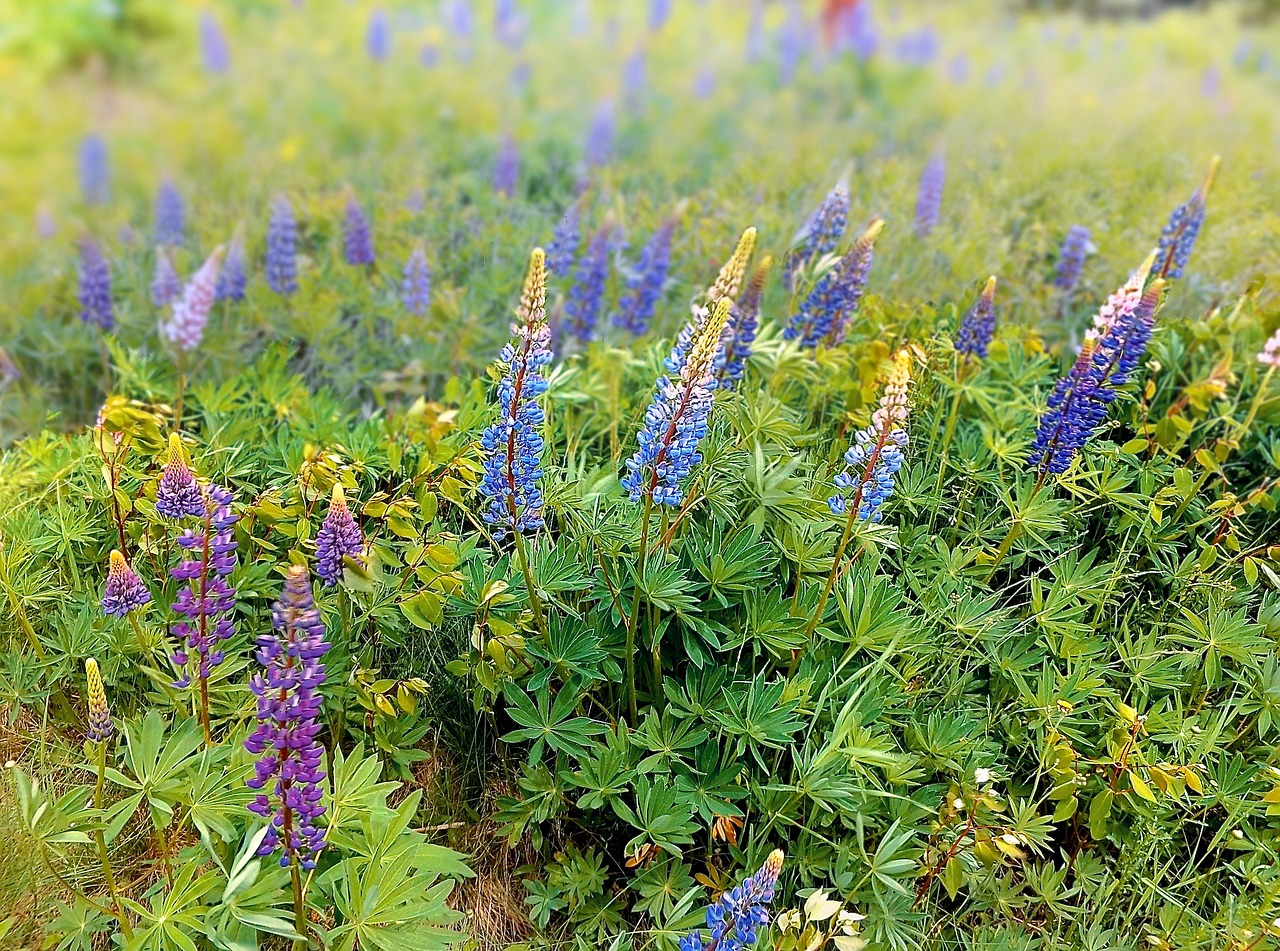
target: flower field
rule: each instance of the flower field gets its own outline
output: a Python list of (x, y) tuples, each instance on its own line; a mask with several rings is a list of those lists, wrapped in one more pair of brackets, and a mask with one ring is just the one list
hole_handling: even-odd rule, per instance
[(748, 0), (244, 0), (61, 5), (9, 0), (0, 27), (0, 565), (0, 948), (153, 951), (535, 949), (840, 951), (1261, 950), (1280, 946), (1280, 30), (1249, 3), (1109, 19), (975, 2)]

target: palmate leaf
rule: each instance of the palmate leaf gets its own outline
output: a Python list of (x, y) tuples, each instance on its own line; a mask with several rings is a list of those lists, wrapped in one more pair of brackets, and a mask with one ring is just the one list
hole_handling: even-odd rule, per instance
[(591, 738), (607, 731), (607, 725), (586, 717), (573, 716), (577, 703), (577, 690), (570, 684), (560, 691), (552, 702), (546, 689), (539, 690), (533, 699), (521, 689), (510, 685), (503, 691), (509, 705), (507, 714), (522, 727), (503, 736), (503, 742), (533, 741), (529, 756), (530, 763), (540, 761), (544, 743), (554, 751), (581, 757), (591, 742)]
[(605, 742), (594, 744), (589, 752), (578, 760), (578, 770), (568, 775), (568, 779), (572, 784), (585, 791), (576, 804), (580, 808), (590, 810), (598, 809), (607, 803), (625, 794), (634, 781), (639, 754), (630, 741), (630, 734), (624, 721), (615, 730), (609, 733)]
[(715, 715), (715, 719), (728, 736), (734, 738), (736, 751), (740, 756), (749, 751), (762, 768), (767, 767), (763, 755), (765, 749), (778, 749), (791, 740), (791, 736), (803, 728), (803, 722), (794, 714), (799, 700), (785, 697), (788, 684), (784, 681), (766, 682), (766, 673), (761, 671), (745, 691), (735, 690), (727, 695), (728, 709)]
[(699, 610), (699, 605), (694, 593), (696, 586), (688, 577), (685, 571), (673, 561), (661, 563), (655, 557), (647, 565), (640, 589), (643, 598), (663, 611), (672, 612), (679, 615), (695, 613)]
[(275, 858), (260, 859), (256, 853), (267, 831), (265, 826), (247, 836), (226, 874), (226, 882), (219, 900), (213, 907), (208, 918), (209, 935), (217, 946), (228, 951), (252, 951), (260, 947), (260, 931), (292, 939), (299, 937), (294, 929), (292, 900), (289, 871), (280, 867)]
[(166, 734), (166, 723), (157, 710), (152, 710), (140, 721), (127, 722), (123, 728), (125, 744), (124, 771), (109, 766), (104, 774), (116, 784), (143, 794), (149, 806), (153, 823), (160, 827), (167, 826), (178, 803), (189, 794), (189, 771), (195, 768), (194, 755), (201, 744), (201, 730), (194, 718), (187, 718)]
[(686, 543), (689, 557), (695, 570), (708, 584), (710, 597), (723, 607), (732, 603), (729, 595), (759, 589), (762, 581), (772, 574), (776, 559), (770, 546), (762, 542), (758, 529), (747, 527), (726, 540), (718, 524), (714, 523), (709, 531), (693, 533)]
[(562, 684), (576, 677), (580, 682), (605, 681), (617, 682), (622, 676), (616, 661), (603, 649), (599, 635), (578, 618), (555, 614), (549, 618), (547, 644), (536, 638), (526, 642), (525, 650), (528, 655), (544, 662), (545, 666), (528, 680), (529, 690), (543, 690), (555, 676)]
[(708, 740), (710, 734), (693, 720), (672, 718), (665, 710), (660, 716), (650, 709), (645, 715), (640, 725), (630, 736), (630, 742), (636, 747), (648, 753), (636, 767), (640, 773), (667, 772), (684, 757), (690, 756)]
[(641, 845), (651, 844), (676, 856), (682, 855), (680, 846), (691, 844), (698, 829), (691, 802), (671, 781), (660, 777), (652, 778), (641, 775), (634, 786), (635, 802), (634, 809), (621, 799), (613, 800), (611, 805), (618, 816), (638, 831), (625, 848), (627, 855), (634, 855)]
[(137, 916), (138, 922), (132, 940), (126, 944), (128, 951), (199, 951), (194, 938), (204, 933), (204, 918), (207, 910), (200, 900), (218, 885), (220, 874), (210, 869), (197, 876), (200, 866), (192, 861), (179, 866), (173, 885), (162, 890), (152, 898), (147, 906), (128, 898), (122, 898), (120, 902)]

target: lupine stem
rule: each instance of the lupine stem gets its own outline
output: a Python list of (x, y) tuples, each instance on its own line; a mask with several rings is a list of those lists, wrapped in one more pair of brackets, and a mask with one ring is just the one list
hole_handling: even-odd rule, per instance
[[(114, 915), (120, 923), (125, 939), (129, 941), (132, 937), (132, 927), (120, 904), (117, 887), (106, 845), (103, 831), (99, 829), (93, 833), (105, 882), (114, 907)], [(95, 810), (101, 811), (106, 759), (106, 741), (98, 741), (93, 744), (96, 748), (96, 779), (93, 798)]]
[[(515, 547), (525, 580), (536, 623), (544, 641), (549, 639), (549, 634), (544, 617), (541, 602), (536, 589), (534, 578), (521, 532), (517, 529), (513, 531), (515, 542)], [(515, 509), (514, 501), (511, 502), (513, 525), (517, 517)]]

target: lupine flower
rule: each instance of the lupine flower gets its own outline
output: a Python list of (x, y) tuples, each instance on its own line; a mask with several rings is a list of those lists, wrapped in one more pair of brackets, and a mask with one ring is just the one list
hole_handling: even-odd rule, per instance
[(391, 46), (391, 26), (386, 12), (379, 7), (370, 12), (365, 39), (367, 52), (370, 58), (376, 62), (382, 62), (389, 58)]
[(1089, 249), (1090, 233), (1089, 228), (1079, 225), (1073, 225), (1069, 230), (1064, 240), (1058, 262), (1054, 283), (1057, 288), (1068, 292), (1074, 289), (1079, 279)]
[(205, 515), (205, 503), (199, 487), (187, 463), (184, 448), (178, 433), (171, 433), (168, 442), (168, 458), (157, 489), (156, 508), (161, 515), (175, 520), (188, 516)]
[(898, 60), (907, 65), (919, 67), (926, 66), (935, 59), (941, 49), (941, 42), (935, 29), (929, 26), (925, 26), (914, 32), (906, 34), (898, 40), (895, 51)]
[(208, 482), (197, 485), (203, 511), (197, 528), (185, 530), (177, 542), (190, 556), (170, 571), (171, 578), (186, 583), (171, 606), (173, 611), (185, 618), (172, 625), (172, 632), (180, 645), (171, 655), (171, 661), (181, 672), (174, 686), (182, 688), (194, 682), (190, 665), (194, 664), (194, 679), (200, 683), (203, 697), (211, 669), (226, 659), (220, 645), (234, 634), (235, 593), (227, 580), (236, 565), (236, 543), (232, 529), (239, 517), (232, 512), (233, 494), (225, 488)]
[(269, 287), (277, 294), (285, 296), (291, 295), (298, 290), (296, 257), (297, 241), (297, 225), (290, 203), (283, 195), (277, 195), (272, 202), (267, 239), (266, 274)]
[(237, 228), (229, 245), (223, 265), (216, 282), (215, 299), (226, 300), (236, 302), (245, 300), (247, 288), (247, 259), (242, 228)]
[(1257, 356), (1259, 362), (1271, 368), (1280, 368), (1280, 330), (1278, 330), (1266, 343)]
[(574, 283), (569, 292), (565, 307), (565, 312), (569, 331), (580, 341), (587, 342), (593, 339), (603, 300), (608, 273), (608, 256), (610, 245), (610, 227), (606, 223), (596, 230), (578, 264)]
[(1108, 407), (1116, 398), (1116, 388), (1126, 383), (1140, 361), (1152, 333), (1164, 283), (1159, 277), (1143, 290), (1154, 260), (1154, 254), (1101, 308), (1073, 366), (1055, 387), (1040, 418), (1037, 434), (1027, 464), (1040, 470), (1041, 476), (1064, 473), (1107, 415)]
[(974, 356), (986, 358), (995, 327), (994, 296), (997, 282), (995, 276), (991, 276), (981, 294), (962, 320), (955, 342), (955, 351), (967, 357)]
[(108, 263), (99, 245), (93, 238), (86, 236), (80, 242), (79, 290), (78, 295), (81, 307), (80, 318), (84, 323), (95, 325), (108, 332), (116, 325), (111, 294), (111, 276)]
[(199, 26), (200, 43), (203, 62), (205, 70), (214, 74), (226, 74), (230, 66), (230, 57), (228, 45), (224, 34), (214, 14), (209, 10), (203, 10), (200, 15)]
[(249, 752), (259, 757), (247, 786), (259, 792), (247, 808), (270, 822), (257, 854), (263, 857), (282, 847), (281, 868), (296, 864), (304, 871), (314, 869), (316, 856), (325, 846), (325, 831), (315, 824), (326, 809), (321, 803), (325, 772), (322, 767), (324, 750), (317, 738), (325, 670), (322, 658), (330, 646), (314, 602), (307, 568), (291, 565), (281, 597), (271, 610), (273, 631), (258, 638), (257, 658), (265, 671), (253, 677), (250, 688), (258, 699), (256, 715), (259, 724), (244, 745)]
[(155, 230), (154, 240), (156, 244), (164, 246), (176, 246), (183, 244), (185, 228), (185, 212), (183, 199), (175, 184), (170, 180), (165, 179), (157, 190), (154, 208)]
[(216, 282), (224, 251), (223, 246), (218, 246), (186, 284), (181, 298), (173, 303), (172, 318), (160, 326), (161, 335), (183, 353), (190, 352), (198, 347), (202, 339), (211, 309), (215, 300)]
[(503, 136), (502, 144), (496, 157), (493, 172), (493, 187), (495, 192), (507, 198), (514, 197), (518, 183), (519, 171), (519, 151), (514, 137), (510, 133)]
[(805, 223), (793, 240), (794, 249), (788, 257), (786, 265), (787, 286), (791, 286), (796, 272), (820, 259), (834, 249), (842, 238), (846, 229), (849, 209), (849, 194), (843, 182), (839, 182), (832, 189)]
[(695, 930), (679, 941), (679, 951), (744, 951), (755, 943), (760, 928), (769, 922), (768, 905), (772, 900), (784, 859), (782, 850), (773, 850), (759, 870), (740, 885), (724, 892), (716, 902), (707, 908), (706, 925), (710, 940), (705, 942), (700, 932)]
[(353, 195), (348, 195), (345, 210), (343, 237), (344, 260), (349, 264), (355, 266), (373, 264), (376, 259), (368, 220), (361, 206)]
[(86, 659), (85, 664), (87, 683), (88, 717), (86, 733), (89, 741), (96, 742), (107, 742), (114, 733), (114, 726), (107, 700), (100, 670), (96, 659), (91, 657)]
[(695, 308), (695, 316), (722, 298), (734, 299), (739, 292), (746, 275), (746, 271), (755, 248), (757, 233), (755, 227), (748, 227), (741, 235), (730, 258), (725, 262), (712, 285), (708, 289), (705, 295), (705, 308)]
[(835, 28), (834, 46), (837, 50), (851, 52), (858, 60), (866, 60), (874, 55), (879, 46), (879, 34), (872, 17), (871, 4), (864, 2), (845, 8), (838, 13)]
[(671, 15), (672, 9), (672, 0), (649, 0), (648, 25), (651, 31), (660, 31)]
[(427, 313), (430, 301), (430, 270), (422, 245), (418, 245), (406, 263), (403, 276), (401, 292), (402, 301), (406, 309), (416, 316), (422, 316)]
[(493, 537), (500, 542), (508, 532), (531, 532), (543, 527), (543, 498), (539, 484), (543, 443), (540, 428), (545, 416), (537, 401), (549, 386), (540, 371), (552, 358), (545, 306), (546, 276), (544, 252), (540, 249), (533, 250), (510, 340), (498, 358), (507, 368), (497, 388), (498, 420), (484, 431), (480, 444), (486, 454), (481, 490), (491, 501), (483, 519), (494, 527)]
[(647, 77), (646, 60), (643, 48), (637, 48), (633, 53), (623, 64), (622, 85), (627, 107), (633, 111), (639, 108), (646, 83)]
[(438, 46), (434, 43), (429, 41), (422, 44), (419, 51), (419, 63), (425, 68), (430, 69), (435, 67), (439, 61), (439, 51)]
[(1220, 158), (1215, 156), (1200, 186), (1190, 199), (1174, 210), (1158, 241), (1154, 273), (1160, 278), (1178, 278), (1182, 276), (1204, 221), (1209, 193), (1220, 165)]
[(546, 266), (552, 276), (564, 276), (570, 272), (577, 254), (580, 241), (580, 205), (575, 201), (566, 211), (556, 227), (546, 257)]
[(335, 482), (328, 512), (316, 536), (316, 571), (327, 587), (336, 585), (342, 578), (344, 557), (358, 559), (363, 551), (364, 543), (363, 535), (347, 505), (342, 486)]
[(584, 157), (588, 169), (602, 167), (610, 161), (613, 152), (615, 132), (615, 119), (613, 102), (605, 100), (597, 106), (589, 128)]
[(626, 282), (626, 289), (618, 303), (618, 309), (613, 318), (613, 324), (638, 336), (647, 332), (657, 304), (662, 296), (669, 268), (672, 239), (676, 221), (669, 217), (653, 234), (643, 248), (636, 264)]
[(731, 389), (743, 375), (746, 363), (752, 352), (752, 346), (758, 331), (761, 299), (764, 285), (772, 265), (772, 258), (766, 255), (743, 290), (735, 308), (731, 312), (719, 362), (719, 375), (721, 388)]
[(90, 133), (81, 141), (78, 157), (78, 166), (82, 197), (86, 204), (101, 204), (107, 202), (110, 198), (108, 155), (106, 143), (98, 133)]
[(151, 601), (151, 595), (140, 579), (127, 562), (123, 553), (118, 550), (113, 550), (110, 555), (108, 576), (102, 600), (102, 607), (105, 614), (122, 617), (133, 611), (141, 608)]
[(904, 349), (895, 354), (893, 367), (884, 388), (879, 406), (873, 414), (871, 424), (854, 433), (854, 440), (844, 455), (845, 467), (835, 475), (834, 482), (837, 492), (827, 500), (832, 513), (838, 515), (848, 512), (861, 520), (882, 521), (880, 506), (892, 494), (896, 474), (903, 463), (903, 452), (908, 444), (908, 435), (905, 427), (908, 416), (907, 391), (910, 381), (910, 352)]
[(442, 18), (451, 32), (460, 39), (469, 40), (474, 32), (474, 17), (470, 3), (466, 0), (447, 0), (442, 9)]
[(808, 47), (808, 31), (802, 8), (795, 0), (787, 2), (788, 14), (785, 20), (778, 28), (778, 82), (784, 86), (789, 85), (793, 80), (800, 61)]
[(168, 255), (163, 246), (159, 245), (156, 250), (156, 260), (153, 278), (150, 289), (152, 304), (158, 308), (165, 308), (171, 305), (181, 293), (182, 289), (181, 283)]
[(500, 43), (512, 50), (518, 50), (523, 44), (528, 18), (518, 10), (515, 0), (496, 0), (494, 11), (494, 34)]
[(945, 159), (941, 152), (936, 152), (926, 164), (921, 176), (915, 215), (915, 229), (918, 236), (925, 236), (932, 232), (939, 220), (946, 174)]
[(883, 220), (876, 219), (837, 262), (824, 273), (801, 303), (783, 333), (784, 339), (799, 340), (801, 346), (810, 349), (822, 346), (837, 346), (843, 342), (849, 321), (858, 308), (865, 289), (874, 256), (874, 244), (884, 225)]
[(646, 496), (656, 505), (679, 506), (684, 498), (680, 483), (702, 459), (697, 447), (707, 433), (714, 392), (718, 385), (715, 363), (724, 330), (729, 318), (731, 303), (727, 297), (721, 297), (697, 315), (682, 336), (689, 343), (685, 348), (678, 343), (665, 363), (668, 373), (657, 380), (654, 397), (646, 412), (643, 425), (638, 435), (639, 448), (626, 464), (627, 473), (620, 481), (634, 502)]
[(714, 94), (716, 86), (716, 75), (713, 67), (709, 64), (703, 64), (696, 75), (692, 91), (695, 98), (701, 100), (709, 99)]

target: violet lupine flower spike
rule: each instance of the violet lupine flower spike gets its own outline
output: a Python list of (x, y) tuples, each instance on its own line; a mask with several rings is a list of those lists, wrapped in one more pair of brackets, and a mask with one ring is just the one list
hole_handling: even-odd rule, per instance
[(599, 103), (594, 113), (589, 127), (584, 157), (587, 168), (592, 169), (604, 166), (611, 160), (614, 148), (616, 125), (614, 105), (610, 100)]
[(382, 8), (376, 8), (370, 14), (366, 31), (366, 50), (370, 58), (377, 63), (385, 62), (389, 57), (391, 49), (391, 26), (387, 13)]
[(945, 158), (941, 152), (936, 152), (925, 165), (920, 181), (915, 216), (915, 233), (922, 237), (930, 234), (939, 221), (946, 174)]
[(158, 512), (164, 517), (177, 520), (187, 516), (199, 516), (205, 513), (204, 500), (195, 478), (188, 465), (184, 447), (178, 434), (174, 432), (169, 435), (167, 461), (158, 485), (155, 504)]
[(98, 133), (90, 133), (81, 141), (78, 157), (78, 167), (82, 196), (85, 203), (91, 205), (107, 203), (110, 196), (108, 155), (106, 143)]
[(494, 539), (500, 541), (510, 532), (529, 533), (543, 527), (543, 498), (538, 482), (542, 475), (541, 465), (543, 412), (537, 400), (549, 387), (541, 371), (552, 359), (545, 304), (546, 286), (545, 256), (541, 249), (533, 249), (510, 342), (503, 348), (498, 360), (507, 367), (497, 389), (499, 420), (486, 429), (480, 443), (486, 454), (481, 490), (491, 501), (483, 519), (492, 526)]
[(109, 266), (100, 246), (93, 238), (86, 236), (80, 242), (79, 288), (78, 295), (81, 307), (80, 318), (84, 323), (94, 325), (105, 331), (111, 331), (116, 323), (111, 293), (111, 275)]
[(656, 505), (679, 506), (683, 500), (681, 482), (702, 459), (697, 447), (707, 433), (714, 392), (717, 387), (715, 363), (724, 330), (729, 318), (731, 303), (729, 297), (721, 297), (689, 325), (683, 337), (689, 341), (686, 349), (678, 343), (665, 363), (668, 374), (657, 379), (654, 397), (646, 412), (643, 425), (638, 435), (639, 448), (626, 463), (627, 473), (621, 481), (634, 502), (644, 497)]
[(217, 19), (210, 10), (203, 10), (200, 16), (199, 25), (200, 42), (203, 64), (207, 72), (218, 75), (226, 74), (230, 67), (230, 54), (226, 38)]
[(114, 725), (111, 715), (100, 670), (96, 659), (89, 657), (85, 662), (87, 684), (88, 718), (86, 728), (87, 739), (96, 743), (106, 743), (114, 733)]
[(182, 289), (180, 280), (164, 247), (160, 244), (156, 249), (156, 257), (155, 268), (150, 290), (153, 305), (161, 309), (169, 307), (179, 296)]
[(726, 338), (723, 343), (722, 356), (719, 362), (719, 377), (721, 389), (732, 389), (744, 374), (746, 363), (752, 353), (752, 345), (758, 333), (761, 301), (764, 285), (772, 265), (772, 257), (766, 256), (757, 268), (743, 290), (726, 328)]
[(853, 442), (844, 455), (845, 468), (834, 476), (837, 493), (827, 500), (833, 514), (844, 514), (848, 511), (859, 519), (879, 522), (882, 517), (880, 506), (892, 493), (896, 474), (903, 464), (903, 452), (908, 444), (906, 425), (908, 415), (907, 392), (910, 383), (911, 359), (909, 351), (904, 348), (895, 355), (893, 367), (883, 389), (881, 401), (868, 426), (856, 432)]
[(218, 245), (183, 289), (182, 297), (173, 303), (171, 318), (160, 325), (161, 336), (168, 340), (180, 353), (188, 353), (196, 349), (201, 342), (216, 295), (217, 278), (225, 249)]
[(363, 209), (353, 195), (348, 195), (345, 210), (343, 234), (344, 261), (353, 266), (369, 266), (375, 262), (375, 254), (368, 220)]
[(267, 235), (266, 272), (268, 284), (272, 291), (281, 296), (289, 296), (297, 291), (297, 226), (291, 205), (285, 196), (277, 194), (272, 203)]
[(317, 855), (325, 846), (325, 831), (316, 824), (325, 811), (322, 800), (324, 750), (318, 739), (325, 669), (322, 658), (331, 645), (326, 641), (324, 627), (315, 605), (307, 568), (296, 565), (290, 567), (283, 591), (272, 611), (273, 632), (259, 636), (257, 658), (265, 670), (253, 677), (250, 688), (257, 697), (257, 728), (245, 742), (246, 750), (258, 757), (254, 776), (245, 783), (258, 792), (247, 808), (270, 822), (257, 855), (266, 856), (281, 848), (280, 867), (293, 867), (295, 890), (299, 884), (298, 872), (314, 869)]
[(785, 274), (788, 288), (792, 286), (795, 273), (817, 261), (834, 249), (843, 237), (847, 224), (849, 208), (849, 193), (843, 181), (837, 183), (819, 206), (811, 215), (793, 241), (797, 246), (787, 258)]
[(228, 490), (211, 482), (198, 485), (203, 505), (202, 520), (196, 529), (186, 529), (177, 542), (190, 556), (170, 571), (171, 578), (186, 583), (172, 605), (173, 612), (186, 618), (173, 623), (172, 632), (180, 645), (171, 653), (171, 661), (181, 673), (173, 686), (183, 688), (198, 682), (200, 719), (207, 744), (212, 742), (209, 711), (208, 682), (212, 669), (222, 663), (224, 655), (221, 645), (234, 634), (235, 593), (228, 580), (236, 564), (236, 542), (232, 531), (238, 518), (232, 510), (233, 494)]
[(1095, 318), (1095, 326), (1087, 334), (1081, 352), (1070, 370), (1056, 385), (1047, 402), (1027, 464), (1039, 470), (1039, 484), (1049, 475), (1064, 473), (1105, 418), (1109, 407), (1116, 397), (1116, 388), (1126, 383), (1142, 358), (1152, 333), (1165, 282), (1159, 277), (1144, 288), (1154, 260), (1153, 254), (1123, 287), (1110, 296)]
[(578, 263), (574, 283), (568, 294), (565, 310), (569, 332), (581, 342), (586, 343), (593, 339), (601, 309), (608, 275), (608, 258), (610, 247), (611, 228), (607, 223), (596, 230)]
[(183, 199), (175, 184), (167, 179), (162, 182), (157, 191), (154, 208), (155, 229), (154, 240), (158, 246), (177, 246), (183, 244), (185, 236), (185, 211)]
[(430, 270), (423, 246), (419, 243), (406, 263), (402, 280), (401, 299), (406, 309), (415, 316), (422, 316), (427, 313), (430, 302)]
[(1161, 278), (1178, 278), (1182, 276), (1204, 221), (1207, 205), (1207, 199), (1220, 165), (1220, 157), (1215, 156), (1200, 186), (1190, 199), (1175, 209), (1161, 235), (1157, 246), (1154, 273)]
[(141, 608), (151, 601), (150, 593), (119, 550), (113, 550), (110, 555), (108, 576), (102, 600), (104, 614), (121, 617)]
[(970, 357), (976, 356), (981, 359), (986, 357), (995, 330), (995, 319), (994, 298), (997, 281), (996, 276), (990, 276), (982, 292), (962, 320), (955, 342), (955, 351), (965, 356), (966, 364)]
[(1069, 293), (1075, 288), (1079, 280), (1090, 245), (1090, 232), (1088, 228), (1080, 225), (1072, 225), (1064, 239), (1060, 253), (1054, 282), (1054, 286), (1063, 291)]
[(643, 248), (636, 264), (626, 283), (626, 289), (618, 303), (618, 310), (612, 321), (614, 325), (637, 336), (647, 332), (657, 304), (662, 296), (669, 268), (672, 239), (676, 222), (674, 218), (668, 218), (653, 234)]
[(363, 552), (364, 542), (363, 535), (348, 507), (341, 483), (335, 483), (328, 512), (316, 536), (316, 571), (326, 586), (335, 586), (342, 578), (344, 558), (349, 557), (358, 560)]
[(557, 225), (546, 254), (546, 266), (551, 276), (561, 277), (569, 274), (576, 258), (581, 237), (580, 232), (580, 204), (575, 201), (567, 210)]
[(679, 941), (679, 951), (744, 951), (755, 944), (760, 928), (769, 922), (768, 904), (772, 901), (784, 858), (782, 850), (773, 850), (759, 870), (740, 885), (724, 892), (716, 902), (707, 908), (706, 926), (710, 940), (705, 940), (700, 931), (695, 930)]
[(844, 340), (849, 322), (859, 307), (874, 258), (874, 245), (884, 226), (884, 220), (876, 219), (854, 242), (840, 259), (821, 276), (793, 314), (783, 335), (786, 340), (798, 340), (803, 348), (813, 349), (840, 345)]
[(247, 259), (242, 228), (237, 227), (227, 251), (222, 268), (217, 277), (215, 299), (236, 302), (245, 300), (247, 289)]
[(493, 188), (495, 193), (506, 198), (512, 198), (516, 192), (519, 176), (519, 152), (515, 137), (508, 133), (504, 136), (494, 164), (493, 175)]

